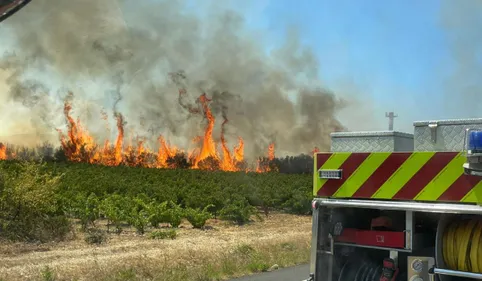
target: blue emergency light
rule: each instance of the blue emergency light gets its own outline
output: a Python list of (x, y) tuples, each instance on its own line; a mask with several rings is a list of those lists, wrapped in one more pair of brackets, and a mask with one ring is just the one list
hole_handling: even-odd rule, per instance
[(463, 165), (465, 174), (470, 175), (482, 177), (482, 130), (478, 129), (467, 129), (465, 137), (466, 163)]
[(472, 130), (468, 132), (468, 140), (467, 149), (469, 154), (482, 152), (482, 130)]

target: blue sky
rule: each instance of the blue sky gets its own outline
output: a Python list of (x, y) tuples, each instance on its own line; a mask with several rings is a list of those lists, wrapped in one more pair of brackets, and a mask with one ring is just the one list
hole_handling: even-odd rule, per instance
[[(327, 87), (339, 92), (348, 91), (361, 100), (372, 100), (374, 104), (373, 108), (368, 109), (377, 119), (374, 126), (358, 126), (362, 129), (386, 129), (388, 121), (384, 116), (385, 112), (392, 110), (400, 115), (395, 122), (395, 130), (412, 131), (412, 122), (418, 120), (475, 117), (476, 112), (466, 112), (460, 107), (449, 107), (455, 97), (449, 99), (443, 95), (446, 80), (453, 67), (446, 31), (441, 24), (441, 1), (431, 0), (366, 0), (360, 1), (338, 0), (278, 0), (262, 1), (255, 3), (252, 11), (246, 11), (247, 23), (253, 28), (261, 28), (266, 30), (274, 44), (280, 44), (284, 38), (286, 28), (291, 25), (297, 26), (303, 43), (311, 47), (320, 60), (320, 78)], [(479, 98), (478, 105), (482, 100), (482, 96), (477, 92)], [(482, 16), (482, 10), (475, 14)]]

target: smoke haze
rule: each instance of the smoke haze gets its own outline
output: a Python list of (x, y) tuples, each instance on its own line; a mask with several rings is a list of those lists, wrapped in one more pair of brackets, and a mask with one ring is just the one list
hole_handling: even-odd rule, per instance
[(480, 28), (482, 25), (482, 1), (475, 0), (453, 1), (446, 0), (442, 2), (442, 7), (440, 20), (441, 24), (445, 31), (446, 37), (450, 50), (450, 61), (454, 66), (448, 74), (448, 79), (444, 82), (445, 88), (444, 97), (449, 110), (455, 112), (459, 112), (466, 117), (481, 117), (482, 105), (482, 32)]
[[(319, 87), (317, 79), (319, 63), (311, 51), (301, 46), (295, 32), (289, 32), (285, 45), (270, 54), (264, 48), (261, 39), (250, 35), (240, 14), (230, 10), (218, 8), (209, 12), (206, 18), (189, 14), (183, 1), (151, 1), (80, 0), (72, 1), (50, 0), (35, 0), (15, 16), (5, 22), (0, 29), (2, 38), (12, 38), (12, 50), (2, 56), (0, 67), (1, 118), (7, 125), (1, 129), (0, 135), (10, 135), (18, 133), (31, 133), (44, 138), (46, 133), (56, 137), (55, 128), (64, 128), (65, 124), (62, 113), (62, 103), (69, 90), (74, 93), (73, 114), (79, 117), (93, 135), (101, 139), (116, 136), (114, 111), (122, 112), (127, 122), (126, 131), (155, 140), (161, 133), (172, 143), (187, 149), (194, 137), (202, 134), (205, 123), (201, 115), (192, 114), (181, 105), (186, 104), (197, 107), (196, 100), (204, 91), (212, 101), (211, 106), (216, 119), (215, 138), (219, 138), (223, 113), (227, 117), (226, 132), (230, 146), (236, 144), (238, 135), (246, 141), (246, 156), (263, 155), (270, 142), (275, 142), (277, 154), (309, 153), (315, 146), (329, 149), (329, 133), (344, 128), (334, 117), (344, 103), (332, 93)], [(107, 135), (101, 113), (102, 109), (107, 113), (112, 131)], [(177, 95), (181, 86), (186, 92), (182, 99)]]

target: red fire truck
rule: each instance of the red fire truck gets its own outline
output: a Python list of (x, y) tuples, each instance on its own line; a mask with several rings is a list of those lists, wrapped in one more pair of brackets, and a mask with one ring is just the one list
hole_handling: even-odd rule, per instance
[(314, 153), (313, 193), (316, 198), (312, 201), (313, 215), (310, 277), (304, 281), (406, 281), (438, 280), (443, 281), (470, 280), (482, 280), (482, 118), (415, 122), (413, 134), (394, 131), (378, 132), (341, 132), (332, 134), (331, 152)]

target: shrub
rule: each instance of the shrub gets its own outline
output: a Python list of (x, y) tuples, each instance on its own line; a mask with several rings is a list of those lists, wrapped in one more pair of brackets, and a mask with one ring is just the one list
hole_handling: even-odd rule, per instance
[(101, 203), (100, 207), (101, 211), (105, 216), (107, 218), (108, 222), (107, 226), (109, 231), (110, 224), (113, 224), (116, 229), (116, 233), (119, 234), (122, 232), (122, 222), (127, 221), (128, 217), (128, 209), (129, 204), (128, 199), (122, 196), (117, 194), (112, 194), (114, 195), (107, 196)]
[(182, 220), (185, 215), (183, 208), (179, 205), (171, 201), (167, 201), (162, 203), (157, 203), (156, 201), (152, 201), (144, 205), (149, 215), (148, 221), (152, 226), (157, 228), (160, 223), (169, 223), (173, 227), (177, 228), (181, 224)]
[(101, 230), (96, 229), (92, 229), (87, 232), (87, 233), (84, 240), (88, 243), (90, 244), (94, 244), (99, 245), (105, 243), (107, 240), (107, 236), (105, 232)]
[(11, 164), (8, 168), (4, 168), (5, 163), (0, 163), (0, 235), (11, 240), (16, 240), (39, 241), (43, 242), (60, 239), (63, 239), (70, 229), (70, 224), (58, 204), (59, 198), (57, 194), (59, 187), (60, 176), (55, 176), (50, 173), (44, 172), (45, 164), (41, 165), (31, 162), (16, 162)]
[(150, 215), (145, 201), (139, 197), (135, 197), (137, 198), (133, 198), (129, 205), (127, 206), (130, 210), (128, 217), (129, 224), (133, 226), (136, 230), (138, 234), (144, 234), (147, 226), (149, 222)]
[(149, 223), (150, 223), (152, 227), (158, 228), (160, 223), (169, 223), (168, 206), (168, 202), (158, 203), (154, 201), (147, 205), (147, 206), (149, 214)]
[(205, 225), (207, 220), (212, 218), (213, 217), (211, 213), (207, 211), (210, 207), (215, 206), (213, 205), (209, 205), (202, 209), (203, 210), (199, 209), (188, 208), (186, 211), (186, 218), (191, 224), (194, 228), (203, 228)]
[(291, 197), (282, 205), (289, 210), (289, 212), (300, 215), (305, 215), (310, 214), (312, 210), (311, 205), (312, 198), (310, 189), (302, 188), (298, 188), (291, 191)]
[(149, 232), (149, 237), (152, 239), (175, 239), (177, 236), (177, 232), (173, 229), (169, 229), (171, 230), (157, 230), (150, 233)]
[(72, 199), (70, 203), (72, 213), (75, 218), (79, 219), (83, 230), (85, 231), (89, 226), (95, 227), (95, 222), (100, 216), (100, 201), (98, 197), (94, 193), (90, 193), (87, 197), (85, 194), (79, 194)]
[(167, 210), (166, 211), (166, 217), (170, 225), (175, 228), (179, 227), (185, 214), (183, 208), (179, 205), (171, 201), (169, 201), (168, 206), (169, 206)]
[(249, 205), (249, 204), (246, 198), (239, 198), (233, 200), (226, 205), (220, 212), (220, 218), (231, 221), (236, 223), (240, 225), (244, 224), (250, 221), (251, 216), (256, 214), (256, 207)]

